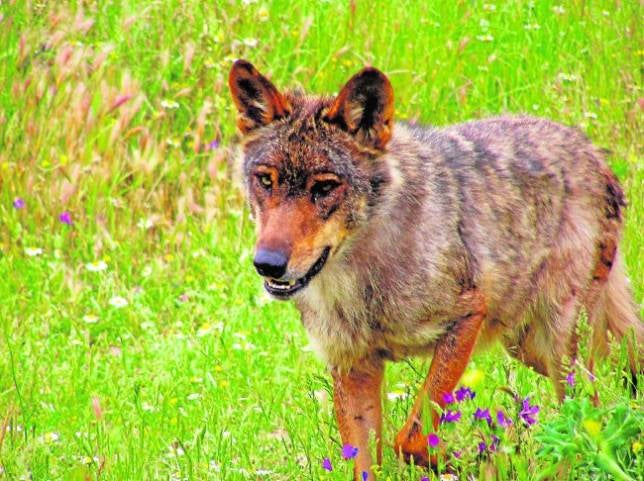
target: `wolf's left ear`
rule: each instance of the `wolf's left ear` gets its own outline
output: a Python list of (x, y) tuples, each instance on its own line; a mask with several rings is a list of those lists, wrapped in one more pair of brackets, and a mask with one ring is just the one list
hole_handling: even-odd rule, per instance
[(285, 98), (268, 79), (258, 72), (251, 63), (240, 59), (235, 62), (231, 69), (228, 82), (232, 97), (238, 111), (238, 128), (245, 134), (255, 129), (269, 124), (274, 121), (289, 115), (291, 111), (291, 106)]
[(393, 89), (387, 77), (381, 71), (368, 66), (352, 77), (342, 89), (324, 116), (324, 120), (335, 124), (355, 137), (360, 143), (382, 151), (391, 137), (392, 133), (394, 106), (393, 108)]

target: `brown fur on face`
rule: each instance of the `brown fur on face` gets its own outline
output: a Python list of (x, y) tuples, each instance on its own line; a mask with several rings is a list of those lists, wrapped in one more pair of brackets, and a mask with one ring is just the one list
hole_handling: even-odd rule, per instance
[[(240, 129), (246, 136), (243, 143), (245, 180), (251, 207), (257, 219), (257, 249), (279, 250), (289, 257), (286, 279), (295, 279), (304, 275), (328, 246), (332, 257), (341, 252), (345, 238), (369, 217), (369, 207), (390, 175), (383, 165), (373, 161), (375, 156), (384, 149), (390, 137), (393, 112), (393, 92), (387, 78), (375, 69), (365, 69), (351, 79), (336, 98), (311, 98), (296, 92), (279, 93), (272, 84), (245, 61), (238, 61), (231, 71), (229, 82), (239, 115)], [(320, 185), (333, 184), (328, 193), (315, 191)]]

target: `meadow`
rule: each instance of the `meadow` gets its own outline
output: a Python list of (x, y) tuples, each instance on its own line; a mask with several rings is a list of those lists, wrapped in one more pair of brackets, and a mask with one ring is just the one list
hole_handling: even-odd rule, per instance
[[(352, 460), (344, 460), (333, 414), (329, 375), (310, 348), (293, 305), (268, 300), (252, 267), (253, 228), (235, 177), (235, 115), (225, 81), (234, 58), (248, 58), (279, 87), (302, 87), (310, 91), (333, 93), (366, 63), (386, 71), (395, 89), (397, 118), (441, 125), (508, 112), (525, 112), (581, 127), (595, 143), (610, 150), (610, 164), (625, 187), (629, 204), (622, 248), (638, 303), (644, 294), (644, 192), (641, 4), (638, 0), (453, 2), (392, 0), (386, 2), (253, 0), (204, 2), (195, 0), (44, 2), (25, 0), (1, 0), (0, 5), (0, 480), (348, 480)], [(623, 382), (624, 346), (616, 346), (611, 357), (599, 365), (592, 379), (581, 362), (572, 368), (566, 403), (558, 406), (550, 382), (497, 350), (475, 356), (462, 381), (477, 395), (454, 406), (463, 416), (438, 431), (455, 467), (454, 476), (426, 471), (399, 462), (390, 446), (428, 369), (427, 359), (388, 365), (384, 401), (385, 457), (379, 480), (457, 479), (644, 479), (642, 396), (631, 397)], [(496, 416), (500, 409), (512, 422), (501, 423)], [(589, 401), (595, 394), (602, 400), (599, 408)], [(539, 413), (521, 405), (525, 398)], [(582, 341), (588, 329), (581, 321)], [(480, 411), (491, 412), (491, 424)]]

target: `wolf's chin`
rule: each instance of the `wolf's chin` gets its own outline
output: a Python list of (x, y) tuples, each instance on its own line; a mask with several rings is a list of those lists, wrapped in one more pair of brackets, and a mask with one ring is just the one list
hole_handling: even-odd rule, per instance
[(304, 276), (295, 281), (287, 282), (278, 281), (273, 279), (265, 279), (264, 286), (267, 292), (273, 297), (280, 300), (287, 300), (297, 293), (304, 289), (315, 276), (321, 271), (329, 257), (331, 248), (326, 246), (318, 259)]

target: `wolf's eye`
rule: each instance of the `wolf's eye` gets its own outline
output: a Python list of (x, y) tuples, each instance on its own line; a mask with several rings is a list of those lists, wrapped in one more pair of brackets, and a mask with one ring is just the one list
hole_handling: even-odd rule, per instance
[(261, 173), (256, 176), (261, 186), (266, 190), (271, 190), (273, 182), (270, 174)]
[(331, 180), (325, 180), (323, 181), (318, 181), (314, 183), (311, 189), (311, 192), (315, 200), (316, 199), (325, 197), (328, 195), (336, 188), (340, 185), (337, 181)]

